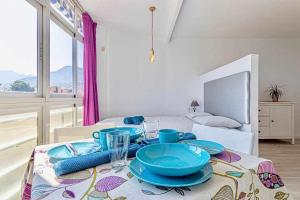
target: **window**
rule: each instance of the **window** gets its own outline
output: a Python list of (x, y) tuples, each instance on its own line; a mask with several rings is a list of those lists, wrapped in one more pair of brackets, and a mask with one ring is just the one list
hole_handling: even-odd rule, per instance
[(83, 26), (82, 17), (82, 13), (78, 11), (76, 17), (76, 26), (78, 33), (81, 33), (79, 34), (83, 35)]
[(0, 199), (19, 199), (21, 183), (28, 161), (33, 150), (37, 144), (38, 126), (38, 112), (24, 112), (26, 113), (12, 114), (4, 114), (0, 116), (0, 160), (4, 161), (6, 162), (0, 162)]
[[(82, 104), (82, 99), (72, 95), (82, 93), (83, 83), (83, 59), (82, 28), (81, 9), (73, 4), (71, 0), (49, 0), (50, 4), (40, 0), (9, 0), (4, 3), (4, 7), (0, 13), (0, 23), (2, 28), (0, 32), (0, 135), (0, 160), (5, 161), (0, 163), (0, 199), (20, 199), (21, 181), (30, 156), (36, 145), (53, 142), (53, 132), (55, 128), (76, 126), (82, 124), (82, 107), (76, 107)], [(50, 9), (50, 15), (42, 13), (48, 13)]]
[(75, 6), (68, 0), (50, 0), (51, 6), (57, 13), (67, 21), (70, 25), (74, 26), (75, 16)]
[(83, 43), (79, 41), (77, 41), (77, 92), (78, 96), (83, 96), (84, 84), (84, 80), (83, 63)]
[(0, 16), (1, 31), (0, 32), (0, 53), (1, 57), (0, 62), (0, 92), (17, 93), (36, 93), (38, 89), (38, 79), (37, 81), (38, 69), (38, 18), (41, 14), (41, 10), (24, 0), (10, 0), (5, 2), (5, 9), (1, 9)]
[(73, 64), (72, 60), (73, 60), (72, 54), (73, 50), (73, 40), (72, 36), (63, 29), (61, 27), (51, 20), (50, 23), (50, 85), (49, 89), (50, 93), (56, 93), (73, 94)]

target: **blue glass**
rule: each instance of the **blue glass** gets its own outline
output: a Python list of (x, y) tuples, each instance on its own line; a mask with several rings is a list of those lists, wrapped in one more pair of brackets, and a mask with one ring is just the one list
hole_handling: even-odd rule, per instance
[(202, 168), (201, 170), (196, 173), (192, 174), (188, 176), (180, 177), (173, 177), (163, 176), (150, 172), (137, 158), (132, 161), (131, 162), (129, 166), (130, 171), (134, 176), (143, 181), (157, 186), (174, 187), (187, 187), (197, 185), (205, 182), (211, 178), (213, 174), (213, 169), (211, 165), (209, 163)]
[[(66, 146), (67, 145), (61, 145), (52, 148), (47, 152), (51, 161), (53, 162), (66, 159), (74, 156)], [(79, 154), (76, 156), (82, 155), (86, 155), (86, 154), (95, 152), (100, 150), (99, 146), (97, 145), (93, 142), (74, 142), (76, 143), (71, 143), (71, 144), (77, 152)]]
[(211, 155), (215, 155), (221, 153), (225, 150), (224, 146), (218, 143), (212, 141), (200, 140), (185, 140), (180, 143), (192, 145), (196, 146), (205, 150)]
[(136, 140), (137, 139), (142, 136), (143, 132), (143, 130), (141, 129), (130, 127), (118, 127), (114, 128), (102, 129), (103, 130), (93, 132), (93, 137), (95, 141), (95, 142), (99, 144), (103, 150), (107, 150), (108, 149), (107, 144), (107, 138), (106, 134), (110, 132), (120, 131), (121, 132), (129, 132), (130, 136), (130, 142), (132, 142)]
[(209, 162), (210, 158), (209, 153), (202, 149), (197, 147), (185, 144), (171, 143), (167, 143), (163, 144), (155, 144), (143, 147), (137, 153), (136, 158), (151, 172), (165, 176), (185, 176), (190, 174), (195, 173), (200, 170)]

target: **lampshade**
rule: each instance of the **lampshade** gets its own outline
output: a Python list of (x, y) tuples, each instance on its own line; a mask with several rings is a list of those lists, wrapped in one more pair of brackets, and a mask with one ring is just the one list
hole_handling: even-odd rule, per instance
[(199, 103), (195, 100), (193, 100), (191, 104), (191, 107), (195, 107), (199, 106)]

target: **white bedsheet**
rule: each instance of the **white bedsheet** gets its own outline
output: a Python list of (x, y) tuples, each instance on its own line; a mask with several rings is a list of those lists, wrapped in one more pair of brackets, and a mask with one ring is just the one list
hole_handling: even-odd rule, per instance
[(209, 140), (217, 142), (221, 144), (225, 147), (232, 150), (248, 154), (248, 155), (252, 154), (254, 135), (254, 133), (241, 131), (237, 129), (232, 129), (213, 127), (206, 126), (198, 124), (194, 124), (192, 130), (192, 132), (196, 135), (197, 139), (204, 140)]
[[(183, 116), (160, 116), (156, 117), (145, 117), (146, 122), (148, 120), (155, 119), (159, 120), (159, 128), (162, 129), (175, 129), (179, 131), (186, 132), (190, 132), (192, 131), (193, 123), (191, 120)], [(99, 123), (106, 123), (111, 122), (115, 124), (117, 126), (125, 126), (142, 128), (142, 124), (140, 125), (127, 125), (123, 123), (123, 121), (124, 117), (118, 117), (116, 118), (108, 118), (104, 120), (103, 120)]]

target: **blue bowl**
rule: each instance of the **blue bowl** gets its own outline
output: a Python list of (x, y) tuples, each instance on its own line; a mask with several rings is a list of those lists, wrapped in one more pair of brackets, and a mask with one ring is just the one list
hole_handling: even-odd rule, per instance
[(171, 176), (176, 177), (189, 175), (197, 172), (203, 168), (210, 160), (210, 154), (206, 151), (200, 148), (193, 146), (185, 144), (171, 143), (166, 143), (164, 144), (155, 144), (147, 146), (142, 148), (137, 152), (136, 157), (148, 170), (154, 173), (165, 176)]

